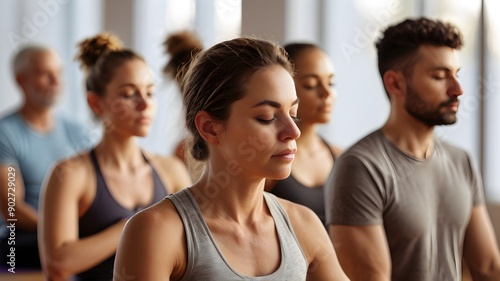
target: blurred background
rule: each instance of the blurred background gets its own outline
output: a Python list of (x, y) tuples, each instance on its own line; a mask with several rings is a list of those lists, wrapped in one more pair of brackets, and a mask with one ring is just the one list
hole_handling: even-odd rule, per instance
[[(389, 105), (378, 74), (374, 42), (384, 28), (405, 18), (425, 16), (456, 24), (464, 34), (465, 46), (460, 53), (461, 64), (460, 81), (464, 89), (457, 124), (436, 130), (439, 136), (467, 150), (473, 157), (483, 176), (487, 198), (491, 202), (500, 202), (500, 129), (495, 120), (500, 120), (500, 96), (500, 1), (494, 0), (303, 0), (5, 0), (0, 2), (0, 110), (1, 116), (16, 109), (21, 104), (21, 96), (13, 79), (11, 61), (13, 55), (20, 46), (29, 43), (40, 43), (52, 46), (58, 51), (64, 62), (64, 94), (57, 107), (59, 113), (68, 115), (90, 124), (92, 120), (85, 98), (83, 74), (74, 59), (78, 42), (103, 30), (117, 34), (130, 47), (142, 54), (155, 73), (157, 87), (158, 113), (151, 135), (140, 141), (146, 149), (162, 154), (170, 154), (183, 133), (181, 103), (179, 93), (174, 82), (163, 76), (161, 70), (168, 59), (162, 44), (168, 34), (183, 30), (195, 31), (207, 48), (215, 43), (242, 35), (260, 37), (284, 44), (294, 41), (305, 41), (319, 44), (330, 56), (335, 66), (337, 101), (331, 122), (321, 128), (322, 135), (330, 142), (347, 147), (363, 136), (381, 126), (388, 115)], [(94, 125), (89, 134), (99, 134), (99, 127)]]

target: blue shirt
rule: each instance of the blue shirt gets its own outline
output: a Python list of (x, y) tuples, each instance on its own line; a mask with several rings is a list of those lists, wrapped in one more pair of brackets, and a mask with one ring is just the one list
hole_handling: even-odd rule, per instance
[(89, 135), (89, 131), (83, 126), (58, 115), (55, 116), (55, 124), (52, 130), (46, 133), (39, 133), (32, 129), (25, 121), (17, 111), (8, 115), (0, 119), (0, 165), (12, 165), (17, 171), (16, 175), (21, 174), (24, 183), (25, 195), (25, 201), (37, 210), (40, 190), (46, 173), (55, 162), (74, 155), (83, 150), (89, 149), (92, 145), (92, 140), (85, 135)]

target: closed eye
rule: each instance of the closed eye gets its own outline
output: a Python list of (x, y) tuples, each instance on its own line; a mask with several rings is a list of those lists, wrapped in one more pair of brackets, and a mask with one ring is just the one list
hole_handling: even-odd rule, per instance
[(272, 122), (276, 120), (276, 118), (274, 118), (267, 120), (269, 119), (256, 118), (256, 119), (259, 123), (267, 125), (272, 123)]

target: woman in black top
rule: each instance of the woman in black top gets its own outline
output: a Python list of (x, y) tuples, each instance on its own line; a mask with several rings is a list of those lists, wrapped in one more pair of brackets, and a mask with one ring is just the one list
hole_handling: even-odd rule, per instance
[(86, 82), (88, 103), (95, 115), (103, 121), (103, 137), (99, 144), (91, 151), (62, 162), (55, 167), (49, 177), (41, 198), (40, 210), (41, 218), (39, 234), (41, 260), (44, 273), (49, 280), (67, 280), (70, 276), (77, 275), (77, 280), (112, 280), (114, 256), (121, 233), (127, 219), (139, 210), (159, 201), (168, 194), (190, 185), (190, 178), (183, 164), (176, 158), (157, 157), (143, 152), (136, 141), (136, 137), (143, 137), (148, 133), (156, 110), (156, 100), (153, 94), (153, 78), (150, 70), (143, 58), (130, 50), (124, 49), (118, 39), (108, 34), (101, 34), (81, 42), (79, 58), (87, 72)]
[(332, 64), (327, 55), (316, 45), (305, 43), (292, 43), (284, 47), (295, 66), (295, 73), (294, 78), (295, 87), (300, 103), (298, 110), (298, 116), (301, 120), (297, 123), (302, 135), (297, 140), (297, 151), (290, 176), (283, 180), (266, 180), (266, 190), (282, 198), (307, 206), (315, 212), (324, 224), (325, 220), (325, 212), (323, 191), (324, 185), (332, 170), (335, 158), (342, 152), (339, 147), (329, 144), (319, 136), (317, 130), (319, 125), (329, 122), (335, 101), (334, 78), (334, 72)]

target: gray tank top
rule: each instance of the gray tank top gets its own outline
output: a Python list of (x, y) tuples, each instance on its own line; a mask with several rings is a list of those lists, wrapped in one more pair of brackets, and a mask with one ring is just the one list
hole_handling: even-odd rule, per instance
[(242, 275), (235, 271), (224, 258), (203, 217), (196, 200), (187, 188), (175, 194), (167, 196), (172, 202), (177, 210), (184, 225), (187, 243), (187, 261), (186, 272), (181, 280), (215, 280), (219, 281), (232, 280), (306, 280), (308, 265), (304, 255), (294, 233), (285, 211), (279, 203), (274, 195), (264, 192), (265, 201), (275, 222), (281, 249), (281, 262), (279, 268), (273, 273), (269, 275), (256, 277)]

